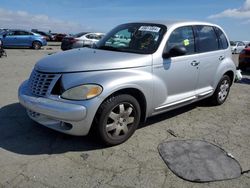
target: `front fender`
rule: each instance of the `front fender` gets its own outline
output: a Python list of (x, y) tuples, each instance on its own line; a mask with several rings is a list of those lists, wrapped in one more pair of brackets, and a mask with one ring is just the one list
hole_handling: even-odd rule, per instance
[(147, 109), (152, 109), (153, 89), (152, 72), (151, 74), (152, 66), (146, 66), (142, 67), (137, 68), (123, 69), (104, 71), (95, 71), (75, 73), (64, 74), (61, 80), (63, 88), (67, 90), (72, 87), (84, 84), (97, 84), (103, 86), (103, 91), (98, 97), (98, 106), (108, 97), (114, 93), (121, 90), (126, 89), (136, 89), (140, 91), (145, 97), (147, 104)]

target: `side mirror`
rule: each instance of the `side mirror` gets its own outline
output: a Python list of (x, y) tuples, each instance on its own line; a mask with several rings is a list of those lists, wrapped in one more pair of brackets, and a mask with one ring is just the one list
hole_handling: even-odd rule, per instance
[(163, 52), (163, 58), (167, 58), (181, 56), (187, 54), (187, 49), (185, 47), (181, 46), (175, 46), (173, 47), (168, 51)]

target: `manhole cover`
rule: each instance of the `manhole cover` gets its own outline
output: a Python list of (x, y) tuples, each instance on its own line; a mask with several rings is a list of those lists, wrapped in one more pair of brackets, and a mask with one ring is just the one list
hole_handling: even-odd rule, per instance
[(196, 140), (184, 140), (182, 141), (170, 141), (162, 143), (157, 147), (159, 151), (161, 156), (171, 171), (182, 179), (195, 182), (207, 182), (223, 180), (231, 179), (239, 177), (241, 174), (241, 167), (237, 161), (229, 154), (219, 147), (213, 144), (204, 141)]

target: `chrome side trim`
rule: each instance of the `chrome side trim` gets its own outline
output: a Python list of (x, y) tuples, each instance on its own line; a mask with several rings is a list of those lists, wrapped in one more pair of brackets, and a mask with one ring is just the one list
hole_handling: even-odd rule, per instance
[(213, 93), (214, 90), (210, 90), (205, 92), (204, 92), (200, 94), (198, 94), (198, 97), (203, 97), (212, 93)]
[(196, 96), (192, 96), (192, 97), (187, 98), (179, 101), (173, 102), (169, 104), (168, 104), (155, 108), (155, 111), (161, 110), (165, 108), (167, 108), (178, 105), (182, 103), (188, 102), (194, 100), (198, 98)]

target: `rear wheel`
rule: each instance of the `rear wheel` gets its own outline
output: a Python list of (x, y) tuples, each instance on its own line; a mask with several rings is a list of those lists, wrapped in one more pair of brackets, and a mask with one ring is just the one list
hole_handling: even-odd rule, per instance
[(135, 131), (140, 121), (141, 112), (139, 103), (134, 97), (126, 94), (115, 96), (108, 99), (101, 105), (97, 113), (96, 122), (99, 134), (102, 140), (108, 145), (115, 145), (120, 144), (127, 140)]
[(32, 44), (32, 48), (36, 50), (40, 49), (42, 45), (40, 42), (36, 41), (35, 40)]
[(212, 97), (211, 96), (211, 101), (212, 101), (214, 105), (220, 105), (224, 103), (228, 96), (230, 90), (231, 82), (231, 81), (228, 75), (224, 75), (221, 79)]

